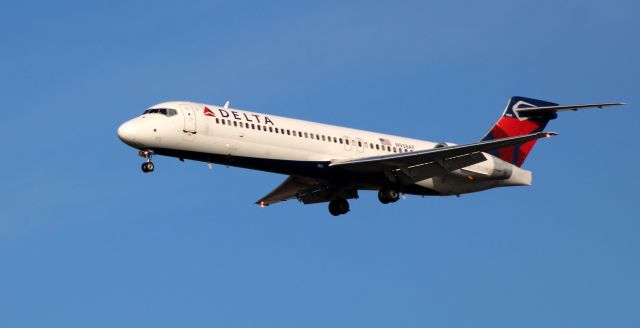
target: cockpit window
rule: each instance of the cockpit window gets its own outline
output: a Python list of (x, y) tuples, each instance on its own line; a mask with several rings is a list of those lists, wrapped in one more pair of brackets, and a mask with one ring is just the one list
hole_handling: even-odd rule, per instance
[(165, 108), (152, 108), (154, 109), (149, 109), (145, 111), (144, 111), (143, 115), (146, 114), (161, 114), (167, 116), (172, 116), (177, 115), (177, 111), (175, 109)]

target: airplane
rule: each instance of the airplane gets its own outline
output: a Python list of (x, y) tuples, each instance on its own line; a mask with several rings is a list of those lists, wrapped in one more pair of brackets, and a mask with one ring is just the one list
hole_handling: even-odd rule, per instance
[(139, 156), (146, 158), (142, 165), (142, 172), (154, 172), (153, 156), (158, 155), (209, 163), (263, 171), (287, 175), (286, 180), (255, 203), (263, 207), (294, 198), (305, 204), (328, 203), (329, 212), (335, 216), (349, 213), (349, 199), (356, 199), (360, 190), (378, 191), (378, 200), (385, 205), (399, 200), (401, 194), (428, 196), (442, 196), (467, 194), (499, 187), (532, 185), (532, 172), (521, 167), (538, 139), (557, 135), (543, 130), (549, 121), (557, 118), (558, 112), (623, 105), (625, 103), (607, 103), (576, 105), (560, 105), (556, 103), (524, 97), (511, 97), (502, 115), (479, 142), (460, 145), (446, 142), (434, 142), (295, 119), (231, 108), (228, 101), (222, 106), (185, 101), (166, 102), (151, 106), (140, 115), (120, 125), (117, 132), (119, 139), (128, 145), (139, 150)]

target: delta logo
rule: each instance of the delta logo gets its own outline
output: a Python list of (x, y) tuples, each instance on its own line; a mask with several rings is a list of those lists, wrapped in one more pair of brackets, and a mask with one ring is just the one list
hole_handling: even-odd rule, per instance
[(215, 117), (215, 116), (214, 112), (207, 107), (205, 105), (204, 110), (204, 115), (206, 116)]

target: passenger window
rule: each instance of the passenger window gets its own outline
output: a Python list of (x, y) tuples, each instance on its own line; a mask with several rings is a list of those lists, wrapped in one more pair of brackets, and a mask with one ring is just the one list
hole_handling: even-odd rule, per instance
[(291, 132), (288, 128), (287, 131), (287, 135), (291, 135)]
[(243, 122), (239, 122), (238, 124), (240, 125), (238, 126), (242, 128), (243, 126)]
[(219, 118), (214, 119), (216, 120), (216, 124), (220, 124)]
[(393, 147), (393, 152), (396, 153), (397, 151), (396, 152), (396, 147)]
[(275, 131), (275, 133), (279, 133), (279, 130), (276, 126)]
[(252, 123), (251, 126), (251, 128), (255, 130), (255, 124)]
[(223, 126), (224, 125), (226, 125), (225, 122), (224, 118), (222, 121)]
[(307, 138), (308, 138), (308, 132), (304, 132), (304, 137)]
[(362, 147), (362, 142), (360, 141), (358, 141), (358, 147)]
[(230, 127), (231, 125), (231, 121), (229, 120), (227, 120), (227, 123)]
[(342, 144), (343, 144), (343, 139), (341, 138), (339, 138), (339, 143)]
[(236, 128), (237, 126), (237, 121), (234, 121), (233, 123)]
[(389, 146), (387, 146), (387, 151), (391, 152), (389, 151), (391, 151), (391, 147)]
[(325, 141), (325, 137), (326, 136), (322, 135), (322, 141)]
[(379, 150), (380, 150), (380, 148), (379, 144), (376, 144), (376, 149)]
[(335, 137), (333, 137), (333, 142), (336, 143), (337, 143), (337, 138)]
[(261, 126), (259, 125), (257, 125), (257, 130), (261, 131), (259, 130), (261, 130)]
[(267, 126), (263, 126), (263, 131), (267, 132)]

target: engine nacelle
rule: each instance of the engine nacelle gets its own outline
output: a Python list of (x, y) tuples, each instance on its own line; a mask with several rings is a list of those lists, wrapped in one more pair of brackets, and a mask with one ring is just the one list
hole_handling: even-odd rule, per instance
[[(513, 172), (513, 165), (498, 158), (487, 154), (485, 154), (486, 160), (480, 163), (456, 170), (450, 172), (451, 175), (462, 177), (471, 180), (502, 180), (509, 179)], [(434, 148), (438, 148), (454, 146), (458, 144), (446, 142), (440, 142), (435, 145)]]
[(513, 165), (493, 156), (484, 155), (488, 158), (486, 161), (460, 169), (451, 172), (451, 174), (469, 179), (470, 180), (502, 180), (509, 179), (513, 173)]
[(455, 146), (458, 145), (453, 143), (447, 142), (439, 142), (441, 143), (437, 143), (434, 147), (435, 148), (439, 148), (451, 146)]

